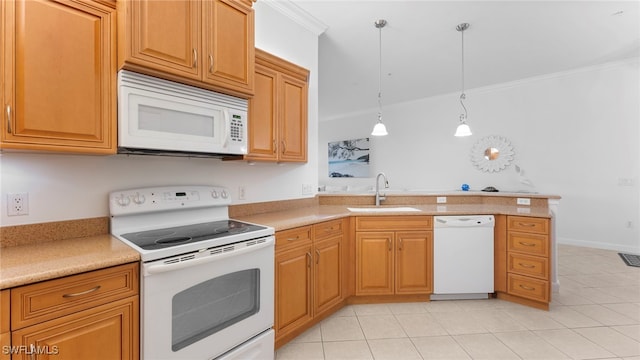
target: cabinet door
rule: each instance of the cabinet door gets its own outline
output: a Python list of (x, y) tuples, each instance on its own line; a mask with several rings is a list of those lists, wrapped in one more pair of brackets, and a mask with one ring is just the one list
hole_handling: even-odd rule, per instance
[(409, 232), (396, 232), (396, 244), (395, 291), (398, 294), (427, 294), (432, 292), (433, 274), (433, 265), (432, 261), (433, 245), (433, 239), (432, 232), (428, 231), (413, 231)]
[(91, 1), (17, 0), (2, 2), (4, 9), (3, 28), (4, 80), (5, 84), (2, 129), (2, 148), (81, 152), (86, 153), (116, 153), (116, 90), (115, 77), (116, 65), (115, 34), (116, 28), (115, 9)]
[(312, 262), (311, 247), (304, 247), (278, 253), (276, 254), (275, 265), (275, 290), (275, 324), (276, 338), (304, 324), (312, 318), (312, 296), (311, 292), (312, 272)]
[(111, 303), (31, 326), (12, 332), (12, 346), (17, 347), (24, 346), (28, 349), (35, 348), (35, 358), (23, 351), (13, 355), (12, 359), (57, 359), (64, 360), (101, 358), (106, 359), (139, 359), (138, 312), (138, 295)]
[(307, 162), (307, 100), (308, 86), (306, 81), (302, 81), (284, 74), (281, 77), (279, 93), (280, 103), (279, 115), (280, 123), (279, 129), (280, 145), (279, 158), (284, 161), (295, 162)]
[(254, 12), (252, 8), (235, 0), (215, 0), (204, 2), (204, 30), (205, 52), (203, 59), (206, 63), (204, 81), (243, 92), (249, 94), (253, 94), (255, 53), (254, 40)]
[(264, 160), (277, 161), (277, 143), (276, 139), (277, 127), (277, 104), (276, 100), (277, 84), (277, 72), (261, 65), (255, 65), (255, 95), (249, 101), (249, 114), (250, 120), (248, 126), (248, 155), (245, 157), (250, 160)]
[(0, 291), (0, 360), (10, 360), (10, 354), (6, 350), (11, 345), (10, 334), (10, 300), (9, 289), (5, 289)]
[(124, 48), (124, 61), (184, 77), (201, 80), (201, 53), (202, 13), (201, 8), (202, 4), (200, 0), (136, 0), (123, 2), (130, 13), (123, 19), (126, 23), (124, 31), (127, 36)]
[(325, 310), (342, 301), (342, 271), (343, 273), (342, 262), (344, 248), (342, 240), (343, 236), (337, 236), (315, 243), (314, 256), (315, 267), (314, 276), (314, 317), (320, 314)]
[(356, 295), (375, 295), (394, 294), (394, 289), (393, 275), (394, 267), (393, 244), (394, 232), (356, 232)]

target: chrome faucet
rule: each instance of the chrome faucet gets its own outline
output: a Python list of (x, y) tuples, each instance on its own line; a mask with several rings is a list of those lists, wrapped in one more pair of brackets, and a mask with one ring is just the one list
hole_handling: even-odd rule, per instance
[(384, 178), (384, 186), (385, 188), (389, 188), (389, 184), (386, 175), (382, 172), (378, 173), (378, 174), (376, 178), (375, 197), (375, 204), (376, 206), (380, 206), (380, 202), (386, 199), (385, 195), (380, 195), (379, 188), (379, 180), (381, 176)]

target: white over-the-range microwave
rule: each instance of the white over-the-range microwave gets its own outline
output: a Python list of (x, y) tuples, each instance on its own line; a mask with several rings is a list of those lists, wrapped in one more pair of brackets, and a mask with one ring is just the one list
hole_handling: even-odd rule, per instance
[(118, 74), (118, 153), (205, 157), (215, 157), (231, 155), (247, 154), (247, 118), (248, 101), (243, 99), (183, 84), (125, 70), (120, 70)]

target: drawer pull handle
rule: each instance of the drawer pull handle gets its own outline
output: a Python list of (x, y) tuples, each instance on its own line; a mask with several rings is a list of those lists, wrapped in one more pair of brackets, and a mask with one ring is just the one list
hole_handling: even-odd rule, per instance
[(519, 285), (520, 287), (521, 288), (528, 291), (532, 291), (536, 289), (535, 288), (523, 285)]
[(400, 251), (403, 250), (403, 240), (401, 239), (399, 239), (399, 249)]
[(392, 251), (392, 243), (391, 239), (388, 239), (388, 250), (391, 251)]
[(330, 228), (325, 228), (325, 232), (328, 232), (336, 230), (332, 227)]
[(530, 247), (534, 247), (535, 245), (535, 243), (522, 242), (522, 241), (518, 243), (524, 246)]
[(316, 249), (316, 256), (317, 254), (316, 260), (316, 264), (319, 264), (320, 258), (320, 254), (319, 250)]
[(102, 287), (99, 285), (89, 290), (88, 290), (76, 293), (66, 294), (62, 295), (63, 298), (71, 298), (80, 296), (92, 293), (93, 292), (97, 291)]
[(308, 262), (307, 260), (307, 267), (310, 268), (311, 268), (312, 260), (312, 254), (309, 252), (306, 253), (307, 258)]
[(300, 236), (299, 238), (299, 235), (295, 236), (297, 237), (287, 238), (288, 241), (294, 241), (299, 240)]
[(213, 57), (210, 53), (208, 57), (209, 59), (209, 73), (213, 74)]
[(527, 264), (523, 263), (519, 263), (519, 265), (525, 268), (530, 268), (528, 269), (535, 268), (535, 265)]
[(518, 224), (523, 227), (534, 227), (537, 225), (534, 223), (527, 223), (519, 222)]

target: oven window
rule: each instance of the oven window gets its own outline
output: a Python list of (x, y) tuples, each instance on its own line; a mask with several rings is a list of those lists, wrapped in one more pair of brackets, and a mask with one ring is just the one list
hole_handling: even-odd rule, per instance
[(176, 294), (172, 301), (172, 351), (177, 351), (204, 338), (255, 314), (259, 311), (259, 269), (249, 269), (228, 274), (203, 282)]

